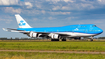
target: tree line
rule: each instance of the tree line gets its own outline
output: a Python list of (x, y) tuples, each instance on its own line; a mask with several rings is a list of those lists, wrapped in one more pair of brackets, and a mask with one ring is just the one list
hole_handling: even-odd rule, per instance
[[(0, 40), (35, 40), (46, 39), (50, 39), (48, 38), (9, 38), (3, 37), (5, 38), (0, 38)], [(105, 39), (105, 37), (99, 37), (97, 38), (93, 38), (96, 39)]]
[(34, 39), (38, 40), (43, 39), (48, 39), (46, 38), (8, 38), (4, 37), (6, 38), (0, 38), (0, 40), (34, 40)]

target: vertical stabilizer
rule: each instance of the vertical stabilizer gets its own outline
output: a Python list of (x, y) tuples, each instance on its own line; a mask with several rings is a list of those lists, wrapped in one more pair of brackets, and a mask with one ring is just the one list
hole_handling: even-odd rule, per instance
[(18, 14), (15, 15), (19, 28), (31, 28), (31, 27), (22, 17)]

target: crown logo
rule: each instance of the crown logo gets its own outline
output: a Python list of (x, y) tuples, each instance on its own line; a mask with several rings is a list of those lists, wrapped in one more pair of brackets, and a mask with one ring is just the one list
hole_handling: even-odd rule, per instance
[(23, 20), (21, 20), (19, 24), (19, 26), (25, 26), (26, 24), (26, 22), (25, 24)]

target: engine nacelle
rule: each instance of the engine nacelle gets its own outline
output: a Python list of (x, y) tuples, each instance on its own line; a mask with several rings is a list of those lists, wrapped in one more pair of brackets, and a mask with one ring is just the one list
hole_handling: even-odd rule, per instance
[(33, 32), (30, 32), (29, 35), (31, 37), (35, 37), (36, 38), (38, 36), (37, 33)]
[(59, 35), (57, 34), (51, 34), (53, 33), (49, 34), (49, 36), (53, 39), (59, 39)]

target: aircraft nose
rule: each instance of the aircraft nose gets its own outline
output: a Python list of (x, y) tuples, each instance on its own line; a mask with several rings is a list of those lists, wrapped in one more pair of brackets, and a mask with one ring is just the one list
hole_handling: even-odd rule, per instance
[(103, 33), (103, 30), (101, 29), (99, 30), (100, 34)]

